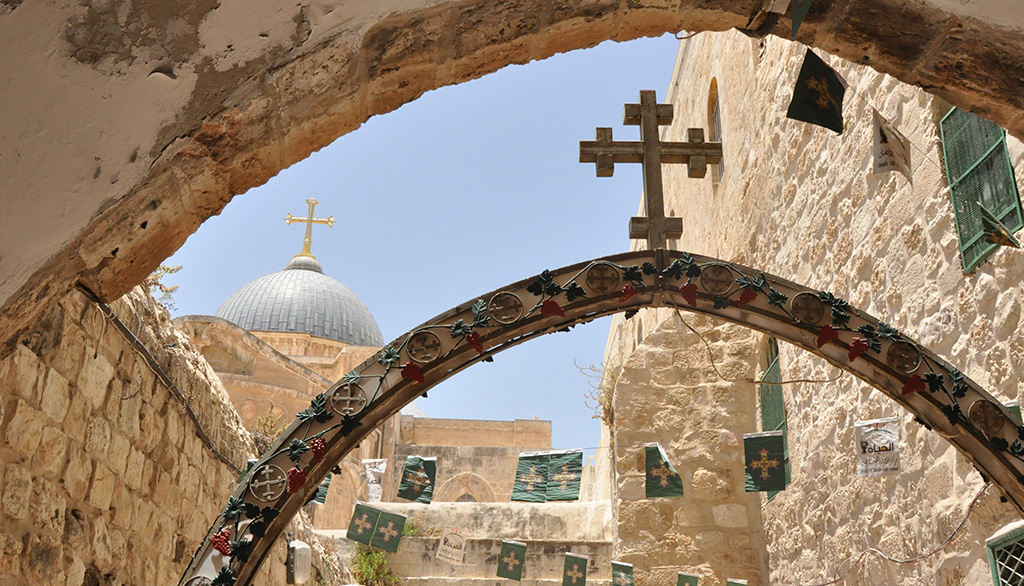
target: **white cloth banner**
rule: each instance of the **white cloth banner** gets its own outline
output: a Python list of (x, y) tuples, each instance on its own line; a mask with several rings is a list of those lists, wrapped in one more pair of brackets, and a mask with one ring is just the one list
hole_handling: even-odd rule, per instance
[(895, 170), (899, 171), (912, 183), (911, 161), (908, 140), (888, 121), (877, 111), (873, 109), (874, 160), (872, 172), (876, 174), (888, 172)]
[(453, 529), (448, 531), (443, 535), (438, 547), (435, 559), (444, 561), (454, 565), (460, 565), (464, 563), (465, 549), (465, 539), (458, 530)]
[(858, 477), (873, 477), (899, 471), (899, 435), (898, 418), (889, 418), (866, 421), (859, 421), (854, 424), (857, 447), (857, 468), (856, 472)]
[(369, 459), (367, 460), (362, 460), (366, 474), (367, 488), (367, 502), (381, 502), (383, 490), (382, 483), (386, 468), (387, 459)]

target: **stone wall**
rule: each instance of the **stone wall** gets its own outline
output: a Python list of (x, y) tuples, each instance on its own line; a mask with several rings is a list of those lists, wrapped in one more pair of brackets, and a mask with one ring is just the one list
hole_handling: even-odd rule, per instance
[[(524, 567), (523, 585), (548, 584), (554, 586), (560, 585), (565, 551), (588, 556), (587, 584), (610, 585), (612, 552), (609, 502), (598, 503), (511, 503), (489, 504), (467, 503), (434, 503), (430, 505), (387, 503), (382, 507), (407, 516), (419, 532), (418, 536), (403, 537), (397, 554), (388, 554), (389, 565), (404, 582), (421, 586), (442, 586), (460, 584), (497, 585), (508, 581), (496, 576), (498, 558), (503, 538), (527, 543), (527, 556)], [(456, 565), (434, 560), (441, 534), (450, 530), (458, 530), (466, 539), (466, 556), (463, 564)]]
[[(627, 336), (617, 354), (607, 357), (606, 372), (615, 379), (610, 413), (615, 463), (616, 558), (633, 564), (638, 576), (647, 583), (672, 584), (679, 571), (701, 575), (703, 584), (724, 584), (724, 577), (743, 579), (753, 586), (767, 583), (767, 562), (759, 501), (744, 493), (742, 433), (755, 430), (755, 386), (750, 382), (756, 367), (754, 333), (738, 326), (714, 324), (709, 319), (683, 315), (690, 325), (707, 333), (717, 365), (717, 372), (710, 364), (706, 348), (699, 337), (689, 332), (677, 315), (661, 310), (662, 323), (633, 348), (636, 336)], [(684, 495), (680, 498), (645, 499), (645, 443), (659, 442), (684, 482)], [(657, 312), (649, 311), (644, 315), (650, 323)]]
[(384, 500), (395, 500), (406, 456), (437, 457), (434, 501), (452, 501), (469, 498), (476, 502), (507, 502), (511, 499), (519, 453), (529, 451), (547, 450), (551, 448), (551, 422), (538, 420), (486, 421), (418, 418), (402, 415), (398, 441), (394, 449), (395, 458), (385, 478)]
[[(0, 365), (0, 461), (4, 462), (0, 498), (0, 584), (50, 584), (68, 586), (87, 584), (175, 584), (235, 485), (238, 472), (214, 455), (213, 448), (238, 467), (253, 454), (253, 446), (214, 375), (186, 338), (173, 329), (166, 312), (138, 289), (110, 305), (186, 398), (201, 427), (212, 440), (212, 448), (199, 440), (197, 425), (187, 415), (183, 405), (100, 310), (81, 293), (74, 290), (45, 312), (45, 318)], [(258, 584), (284, 584), (286, 546), (282, 541), (265, 564)], [(300, 520), (292, 527), (298, 538), (315, 543), (307, 524)]]
[[(1019, 399), (1024, 376), (1024, 331), (1021, 327), (1021, 281), (1024, 276), (1024, 254), (1001, 248), (970, 276), (961, 272), (957, 237), (940, 154), (938, 120), (950, 107), (928, 94), (873, 71), (818, 52), (850, 82), (844, 109), (846, 128), (842, 135), (784, 117), (805, 47), (772, 37), (758, 41), (736, 33), (702, 34), (684, 43), (671, 88), (676, 120), (664, 139), (681, 140), (687, 126), (708, 127), (708, 90), (715, 79), (720, 97), (726, 169), (721, 183), (685, 179), (685, 169), (667, 166), (668, 204), (685, 222), (678, 248), (740, 262), (838, 295), (917, 339), (1004, 400)], [(784, 384), (793, 482), (787, 491), (762, 504), (772, 583), (820, 583), (837, 577), (866, 547), (873, 546), (901, 559), (928, 552), (948, 537), (985, 481), (942, 437), (921, 427), (880, 393), (846, 374), (832, 382)], [(999, 502), (998, 490), (989, 488), (958, 538), (942, 551), (917, 564), (898, 565), (869, 556), (844, 582), (852, 585), (985, 584), (990, 582), (984, 539), (1019, 516), (1013, 508)], [(902, 469), (898, 474), (877, 478), (854, 477), (853, 422), (893, 415), (900, 420)], [(912, 142), (913, 185), (899, 174), (871, 175), (871, 105), (888, 117)], [(665, 312), (645, 311), (629, 322), (615, 321), (609, 357), (629, 354), (641, 328), (646, 336), (678, 329)], [(827, 381), (839, 372), (814, 355), (781, 344), (782, 378)], [(706, 336), (740, 354), (763, 353), (763, 339), (745, 334), (719, 339), (715, 323), (696, 326)], [(1018, 177), (1024, 176), (1024, 147), (1011, 137), (1007, 142)], [(651, 405), (652, 418), (662, 406)]]

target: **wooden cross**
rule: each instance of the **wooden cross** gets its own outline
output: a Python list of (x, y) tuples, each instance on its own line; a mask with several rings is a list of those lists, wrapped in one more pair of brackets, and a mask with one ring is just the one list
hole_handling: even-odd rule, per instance
[(569, 483), (577, 478), (577, 474), (573, 472), (568, 472), (569, 464), (563, 464), (559, 473), (553, 475), (551, 479), (555, 482), (560, 483), (560, 491), (566, 491)]
[(302, 252), (295, 256), (306, 256), (315, 258), (311, 251), (311, 242), (312, 226), (314, 223), (327, 225), (333, 227), (335, 220), (333, 215), (325, 219), (313, 217), (315, 206), (319, 203), (315, 198), (311, 198), (305, 201), (309, 205), (307, 218), (296, 217), (288, 213), (285, 218), (286, 224), (289, 225), (294, 222), (303, 222), (307, 223)]
[(673, 117), (672, 104), (658, 104), (654, 90), (641, 90), (639, 104), (626, 104), (624, 110), (624, 125), (640, 125), (641, 141), (612, 141), (612, 128), (596, 128), (596, 141), (580, 141), (580, 162), (595, 162), (598, 177), (609, 177), (613, 175), (614, 163), (642, 163), (645, 201), (647, 217), (634, 217), (630, 219), (629, 235), (631, 239), (646, 238), (649, 249), (664, 248), (668, 239), (678, 239), (682, 233), (682, 219), (665, 216), (661, 167), (662, 163), (685, 163), (688, 167), (688, 176), (692, 178), (705, 177), (708, 163), (720, 163), (722, 155), (721, 142), (704, 142), (704, 129), (696, 128), (687, 129), (687, 142), (660, 142), (658, 126), (671, 124)]
[(651, 475), (659, 478), (659, 483), (661, 487), (667, 487), (669, 483), (668, 478), (676, 476), (676, 475), (663, 460), (657, 467), (653, 467), (649, 470)]
[(768, 459), (769, 450), (765, 449), (761, 449), (760, 452), (761, 460), (752, 460), (750, 464), (753, 469), (760, 470), (761, 479), (764, 480), (771, 478), (770, 469), (778, 468), (779, 464), (778, 459)]

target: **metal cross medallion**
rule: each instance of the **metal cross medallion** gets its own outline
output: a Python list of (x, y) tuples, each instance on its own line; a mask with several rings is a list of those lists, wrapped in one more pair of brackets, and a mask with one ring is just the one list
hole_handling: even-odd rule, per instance
[(646, 238), (649, 249), (665, 248), (668, 240), (680, 238), (682, 231), (682, 219), (675, 217), (665, 217), (661, 163), (687, 163), (689, 177), (700, 178), (705, 176), (708, 163), (721, 162), (722, 147), (720, 142), (704, 142), (704, 130), (699, 128), (687, 129), (687, 142), (660, 142), (658, 127), (672, 123), (673, 109), (672, 104), (658, 104), (654, 90), (641, 90), (639, 104), (625, 104), (624, 125), (640, 125), (641, 141), (612, 141), (612, 128), (596, 128), (596, 141), (580, 141), (580, 162), (595, 162), (598, 177), (612, 177), (615, 163), (642, 163), (647, 217), (631, 217), (629, 235), (633, 239)]
[(308, 206), (308, 216), (305, 218), (292, 216), (291, 214), (287, 214), (285, 218), (286, 224), (289, 225), (294, 222), (303, 222), (307, 223), (305, 237), (303, 243), (303, 251), (298, 255), (305, 256), (313, 256), (311, 252), (311, 242), (312, 226), (314, 223), (325, 224), (329, 227), (333, 227), (335, 220), (333, 215), (325, 219), (313, 217), (315, 206), (319, 203), (314, 197), (306, 200)]

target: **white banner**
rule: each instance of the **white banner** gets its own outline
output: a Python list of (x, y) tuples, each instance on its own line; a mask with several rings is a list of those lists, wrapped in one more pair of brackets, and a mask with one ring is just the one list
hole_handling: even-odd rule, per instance
[(873, 477), (899, 471), (899, 430), (897, 417), (865, 421), (855, 422), (855, 438), (857, 445), (857, 468), (856, 472), (858, 477)]
[(370, 459), (368, 460), (362, 460), (366, 474), (367, 488), (367, 502), (381, 502), (383, 490), (382, 483), (386, 468), (387, 459)]
[(456, 565), (460, 565), (464, 563), (465, 547), (465, 538), (456, 530), (448, 530), (442, 537), (438, 547), (435, 559)]
[(898, 170), (912, 183), (911, 161), (908, 140), (888, 121), (876, 110), (872, 109), (873, 113), (874, 158), (873, 173), (878, 174)]

